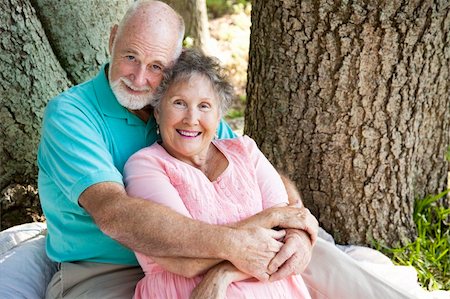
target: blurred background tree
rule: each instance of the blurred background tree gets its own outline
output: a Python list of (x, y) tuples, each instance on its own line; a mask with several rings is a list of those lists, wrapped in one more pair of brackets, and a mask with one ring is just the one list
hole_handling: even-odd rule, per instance
[(163, 0), (170, 5), (181, 14), (185, 22), (186, 30), (185, 36), (186, 36), (192, 39), (192, 46), (201, 49), (205, 52), (208, 52), (208, 42), (210, 37), (209, 34), (208, 21), (206, 1), (204, 0)]

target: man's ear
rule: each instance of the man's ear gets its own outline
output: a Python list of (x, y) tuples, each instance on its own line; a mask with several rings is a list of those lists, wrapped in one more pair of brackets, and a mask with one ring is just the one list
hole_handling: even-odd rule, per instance
[(112, 50), (117, 33), (118, 29), (118, 25), (116, 23), (111, 29), (109, 41), (109, 54), (112, 55)]

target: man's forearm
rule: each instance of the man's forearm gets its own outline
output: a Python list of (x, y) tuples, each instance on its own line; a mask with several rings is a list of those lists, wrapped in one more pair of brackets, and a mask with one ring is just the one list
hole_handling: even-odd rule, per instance
[(92, 216), (97, 224), (103, 232), (131, 249), (149, 256), (182, 257), (217, 258), (221, 259), (228, 255), (228, 249), (236, 247), (233, 236), (233, 229), (228, 227), (212, 225), (191, 219), (180, 214), (165, 206), (141, 199), (128, 197), (122, 186), (114, 183), (101, 183), (87, 189), (80, 198), (80, 203)]
[[(127, 201), (134, 203), (128, 203), (123, 207), (117, 207), (118, 210), (128, 209), (126, 213), (117, 212), (117, 219), (121, 218), (126, 224), (126, 228), (117, 220), (109, 224), (105, 231), (106, 233), (126, 246), (132, 249), (143, 253), (149, 256), (211, 258), (222, 258), (227, 255), (225, 249), (232, 246), (232, 238), (228, 237), (232, 234), (232, 228), (207, 224), (199, 221), (193, 220), (178, 213), (167, 207), (147, 201), (139, 199), (128, 199)], [(144, 228), (141, 224), (145, 224)]]
[(238, 269), (255, 277), (262, 281), (268, 280), (267, 267), (269, 263), (284, 244), (277, 240), (285, 236), (283, 231), (275, 231), (270, 228), (277, 226), (289, 228), (305, 229), (304, 213), (299, 208), (291, 207), (272, 208), (263, 211), (252, 217), (252, 221), (246, 222), (247, 225), (232, 227), (207, 224), (184, 216), (165, 206), (141, 199), (128, 197), (122, 186), (115, 183), (101, 183), (88, 188), (81, 196), (79, 202), (93, 218), (103, 232), (126, 246), (147, 256), (162, 257), (182, 257), (230, 260)]

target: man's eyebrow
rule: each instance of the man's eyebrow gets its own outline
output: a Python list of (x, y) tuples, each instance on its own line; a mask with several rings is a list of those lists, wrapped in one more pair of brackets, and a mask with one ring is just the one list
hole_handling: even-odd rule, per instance
[(138, 55), (139, 54), (136, 50), (132, 49), (125, 48), (123, 51), (125, 53), (134, 54)]
[[(172, 62), (172, 61), (163, 62), (163, 61), (159, 59), (155, 59), (150, 62), (152, 64), (157, 64), (163, 67), (164, 68), (170, 67)], [(140, 53), (134, 49), (129, 48), (125, 48), (123, 51), (124, 54), (132, 54), (138, 56), (140, 55)]]

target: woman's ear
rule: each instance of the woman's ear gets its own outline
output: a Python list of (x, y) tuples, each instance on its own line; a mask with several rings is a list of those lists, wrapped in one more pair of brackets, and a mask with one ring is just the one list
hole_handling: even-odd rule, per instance
[(159, 107), (157, 107), (156, 109), (155, 107), (153, 114), (154, 114), (154, 118), (155, 118), (157, 124), (159, 124), (159, 120), (160, 116), (159, 111)]

